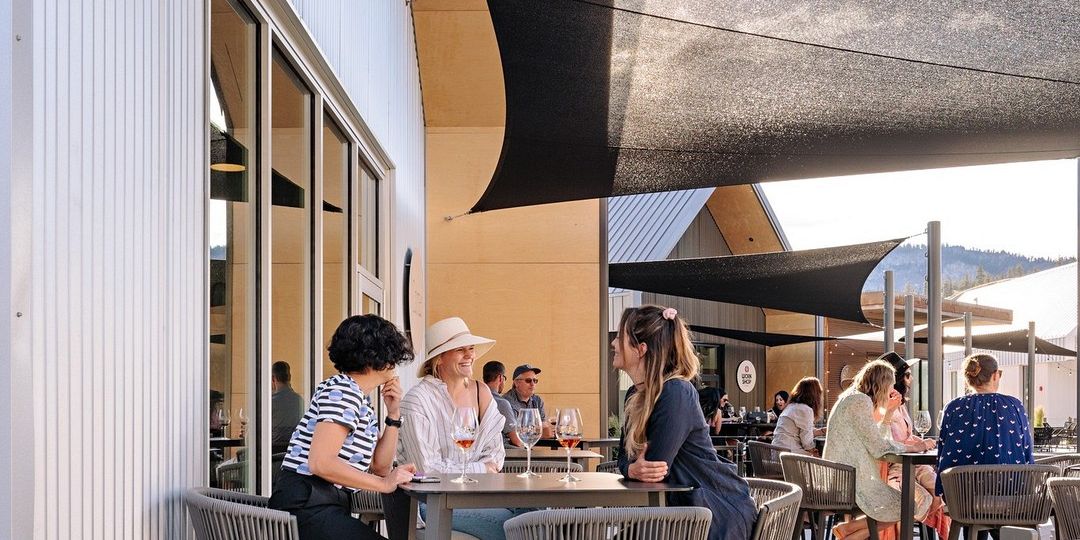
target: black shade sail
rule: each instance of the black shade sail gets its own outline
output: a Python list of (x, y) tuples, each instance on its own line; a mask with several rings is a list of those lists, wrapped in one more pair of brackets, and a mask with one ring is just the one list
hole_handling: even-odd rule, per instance
[(1080, 2), (1055, 0), (962, 2), (914, 2), (825, 0), (794, 3), (784, 0), (721, 2), (710, 0), (487, 0), (502, 60), (506, 100), (505, 136), (500, 160), (489, 186), (472, 211), (640, 193), (792, 179), (1074, 157), (1080, 156)]
[(772, 347), (813, 342), (834, 340), (838, 338), (823, 336), (809, 336), (728, 329), (696, 325), (688, 326), (692, 331), (761, 345), (768, 347)]
[[(972, 336), (972, 348), (993, 351), (1003, 351), (1024, 353), (1028, 352), (1028, 329), (1022, 329), (1006, 332), (976, 335)], [(1076, 352), (1052, 343), (1036, 336), (1035, 340), (1036, 354), (1076, 357)], [(964, 336), (947, 336), (942, 339), (943, 344), (964, 346)], [(927, 337), (915, 337), (915, 343), (927, 343)]]
[(884, 257), (905, 239), (895, 239), (889, 241), (810, 250), (746, 255), (608, 264), (609, 286), (648, 292), (783, 310), (823, 316), (869, 324), (861, 310), (861, 292), (867, 277)]

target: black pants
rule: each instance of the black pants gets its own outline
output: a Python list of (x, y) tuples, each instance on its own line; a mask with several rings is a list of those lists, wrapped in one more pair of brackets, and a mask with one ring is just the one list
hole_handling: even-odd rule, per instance
[(296, 516), (301, 540), (343, 539), (374, 540), (382, 538), (376, 531), (359, 520), (352, 517), (350, 495), (345, 491), (318, 477), (302, 475), (289, 470), (283, 470), (275, 483), (269, 503), (269, 508), (286, 511)]

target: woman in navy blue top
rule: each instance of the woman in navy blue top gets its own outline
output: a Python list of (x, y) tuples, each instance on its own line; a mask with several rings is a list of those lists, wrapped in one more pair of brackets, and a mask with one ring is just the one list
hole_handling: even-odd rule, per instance
[(626, 416), (620, 448), (619, 467), (626, 478), (647, 482), (664, 482), (695, 487), (693, 491), (668, 495), (668, 504), (675, 506), (697, 506), (709, 508), (713, 514), (709, 540), (744, 540), (751, 536), (756, 516), (756, 509), (747, 484), (731, 466), (722, 464), (714, 451), (704, 415), (700, 413), (697, 391), (690, 381), (699, 371), (699, 362), (689, 338), (688, 330), (673, 308), (644, 306), (624, 310), (618, 335), (612, 343), (614, 354), (613, 366), (627, 373), (634, 383), (626, 398)]
[(954, 466), (976, 464), (1034, 464), (1031, 432), (1027, 416), (1022, 404), (1017, 398), (997, 393), (1002, 375), (995, 358), (988, 354), (974, 354), (964, 360), (964, 373), (967, 383), (975, 393), (958, 398), (949, 403), (945, 410), (942, 423), (938, 467), (939, 475), (935, 490), (938, 495), (943, 494), (940, 473)]

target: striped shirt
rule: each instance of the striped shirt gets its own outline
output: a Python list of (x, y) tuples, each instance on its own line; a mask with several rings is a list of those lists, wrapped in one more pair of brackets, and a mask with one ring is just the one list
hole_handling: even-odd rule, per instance
[(317, 422), (333, 422), (348, 428), (348, 433), (337, 456), (361, 472), (367, 472), (379, 434), (379, 426), (369, 400), (352, 378), (344, 374), (338, 374), (324, 381), (315, 389), (310, 405), (291, 436), (288, 449), (282, 464), (282, 469), (288, 469), (304, 475), (312, 475), (308, 463), (309, 451)]
[[(415, 464), (418, 470), (428, 474), (439, 473), (458, 473), (462, 472), (463, 452), (455, 445), (452, 435), (454, 405), (445, 383), (439, 379), (429, 375), (425, 377), (403, 397), (401, 405), (403, 423), (398, 446), (399, 462)], [(487, 472), (485, 463), (491, 462), (501, 469), (505, 458), (505, 451), (502, 440), (502, 430), (506, 420), (499, 411), (496, 402), (492, 400), (480, 419), (478, 432), (474, 445), (468, 452), (467, 471), (473, 473)], [(487, 391), (482, 384), (479, 391)]]

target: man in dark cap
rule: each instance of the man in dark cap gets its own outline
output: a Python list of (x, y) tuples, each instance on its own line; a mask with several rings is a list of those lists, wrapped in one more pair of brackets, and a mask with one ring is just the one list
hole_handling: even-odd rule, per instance
[(512, 387), (503, 397), (508, 400), (515, 415), (523, 408), (534, 408), (538, 410), (544, 424), (543, 438), (552, 438), (555, 429), (548, 423), (543, 399), (536, 392), (536, 387), (539, 382), (540, 369), (527, 363), (517, 366), (513, 373)]

